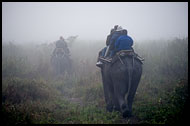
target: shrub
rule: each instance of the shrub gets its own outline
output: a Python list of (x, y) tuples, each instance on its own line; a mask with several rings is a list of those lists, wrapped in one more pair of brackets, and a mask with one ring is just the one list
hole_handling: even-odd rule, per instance
[(14, 104), (18, 104), (24, 102), (28, 100), (30, 101), (43, 100), (52, 99), (50, 98), (54, 97), (51, 92), (52, 91), (50, 87), (46, 84), (46, 81), (41, 80), (37, 80), (21, 79), (16, 77), (12, 77), (14, 78), (11, 78), (3, 80), (2, 87), (3, 88), (2, 97), (4, 102), (8, 102)]
[[(141, 119), (143, 123), (147, 123), (170, 124), (182, 123), (179, 121), (183, 120), (183, 117), (185, 117), (184, 113), (186, 108), (185, 107), (187, 100), (188, 96), (187, 85), (187, 80), (184, 80), (179, 82), (177, 88), (176, 86), (172, 92), (169, 92), (158, 99), (157, 98), (157, 103), (155, 102), (151, 102), (143, 101), (139, 102), (137, 101), (138, 104), (136, 104), (134, 108), (135, 114), (137, 114)], [(138, 105), (138, 107), (136, 106)]]

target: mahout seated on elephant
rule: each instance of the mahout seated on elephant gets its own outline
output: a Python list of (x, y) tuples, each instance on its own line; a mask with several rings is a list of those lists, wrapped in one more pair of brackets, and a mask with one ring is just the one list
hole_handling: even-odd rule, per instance
[(53, 67), (53, 69), (56, 75), (64, 74), (67, 70), (67, 74), (68, 73), (70, 74), (72, 71), (72, 62), (70, 58), (70, 52), (66, 42), (62, 36), (61, 36), (59, 40), (57, 41), (56, 42), (56, 47), (53, 52), (51, 58), (51, 63)]

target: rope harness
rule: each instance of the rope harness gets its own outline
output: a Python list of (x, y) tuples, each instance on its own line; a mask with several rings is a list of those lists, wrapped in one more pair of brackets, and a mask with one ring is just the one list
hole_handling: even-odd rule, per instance
[(134, 60), (135, 58), (141, 62), (143, 65), (144, 58), (141, 57), (132, 50), (122, 50), (118, 52), (117, 52), (115, 56), (112, 58), (111, 58), (107, 59), (109, 58), (99, 57), (100, 60), (106, 63), (111, 63), (111, 64), (115, 63), (119, 58), (119, 61), (122, 62), (120, 63), (124, 65), (124, 63), (122, 59), (122, 57), (128, 56), (132, 56), (132, 66), (134, 66)]
[(121, 57), (123, 57), (127, 55), (128, 55), (132, 56), (133, 60), (132, 58), (132, 66), (134, 66), (134, 56), (135, 52), (134, 54), (133, 50), (122, 50), (118, 52), (117, 51), (116, 55), (122, 64), (124, 65), (124, 63)]

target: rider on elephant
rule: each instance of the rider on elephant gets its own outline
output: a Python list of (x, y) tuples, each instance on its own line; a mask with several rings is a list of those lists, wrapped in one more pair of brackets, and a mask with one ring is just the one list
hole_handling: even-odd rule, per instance
[[(115, 28), (111, 30), (110, 35), (107, 36), (106, 45), (108, 46), (106, 47), (99, 53), (101, 57), (103, 57), (107, 59), (111, 59), (116, 53), (117, 52), (121, 50), (133, 50), (132, 45), (133, 45), (133, 41), (131, 37), (127, 35), (127, 31), (126, 29), (122, 29), (122, 27), (117, 25), (114, 27)], [(98, 61), (96, 65), (99, 67), (100, 67), (104, 64), (100, 61)]]
[(61, 36), (59, 40), (55, 42), (56, 47), (53, 52), (52, 56), (51, 57), (51, 63), (53, 67), (53, 69), (56, 75), (63, 74), (65, 73), (65, 71), (70, 74), (71, 72), (72, 74), (72, 62), (70, 58), (70, 52), (66, 42), (62, 36)]
[(106, 44), (106, 46), (108, 46), (110, 42), (110, 40), (112, 37), (113, 33), (117, 30), (118, 26), (119, 25), (115, 25), (114, 28), (111, 29), (110, 33), (107, 37)]
[(62, 36), (59, 37), (61, 38), (57, 41), (56, 42), (56, 47), (53, 52), (53, 56), (67, 54), (68, 56), (70, 52), (66, 42)]
[(110, 56), (111, 58), (118, 52), (122, 50), (130, 50), (134, 52), (134, 49), (132, 47), (133, 43), (133, 39), (129, 36), (128, 37), (127, 31), (126, 29), (122, 29), (120, 32), (120, 35), (116, 36), (115, 42), (114, 40), (111, 44), (110, 42)]
[(132, 49), (133, 41), (131, 37), (127, 35), (127, 30), (122, 28), (120, 25), (113, 34), (111, 38), (110, 39), (109, 46), (110, 46), (107, 54), (105, 54), (105, 57), (110, 58), (112, 58), (115, 54), (117, 52), (121, 50), (130, 50), (128, 49), (134, 50)]

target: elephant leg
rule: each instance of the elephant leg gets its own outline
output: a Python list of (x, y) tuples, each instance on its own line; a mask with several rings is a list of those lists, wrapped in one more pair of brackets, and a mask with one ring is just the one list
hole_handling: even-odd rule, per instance
[(73, 73), (73, 66), (72, 61), (73, 60), (69, 59), (69, 74), (72, 75)]
[(114, 88), (115, 94), (118, 100), (120, 108), (120, 110), (122, 113), (124, 118), (125, 118), (130, 115), (130, 111), (128, 105), (125, 100), (125, 97), (128, 92), (128, 90), (131, 84), (132, 70), (131, 68), (123, 66), (120, 66), (120, 69), (115, 70), (112, 74), (112, 80), (114, 84)]
[(113, 110), (113, 88), (112, 83), (108, 77), (109, 76), (106, 76), (103, 70), (101, 70), (103, 83), (104, 95), (105, 96), (106, 108), (109, 112), (112, 112)]
[(68, 59), (67, 66), (67, 70), (69, 75), (73, 74), (72, 73), (72, 63), (70, 59)]
[(58, 75), (62, 74), (61, 73), (61, 63), (59, 58), (57, 70), (58, 70)]
[(120, 111), (120, 106), (117, 98), (115, 94), (114, 97), (114, 102), (113, 100), (114, 104), (113, 110), (114, 109), (116, 111)]
[[(135, 82), (133, 82), (130, 89), (128, 93), (127, 99), (127, 103), (129, 108), (129, 115), (127, 116), (131, 116), (132, 114), (132, 105), (135, 94), (138, 84), (138, 82), (133, 83)], [(135, 81), (136, 81), (136, 80), (135, 79)]]
[(125, 97), (128, 87), (128, 86), (125, 81), (123, 82), (120, 81), (120, 82), (116, 84), (114, 82), (114, 88), (115, 94), (117, 98), (120, 110), (123, 114), (124, 118), (125, 117), (128, 111), (128, 106), (125, 101)]
[(64, 59), (62, 59), (61, 64), (61, 74), (64, 75), (65, 73), (65, 68), (67, 67), (65, 63), (63, 62), (65, 62)]
[(127, 92), (128, 88), (127, 82), (126, 84), (128, 78), (126, 78), (125, 74), (122, 73), (121, 75), (121, 73), (119, 74), (114, 73), (112, 77), (112, 80), (114, 84), (114, 87), (115, 97), (118, 101), (119, 107), (121, 112), (124, 114), (126, 110), (127, 112), (128, 108), (128, 107), (125, 101), (125, 96)]
[(127, 98), (128, 108), (129, 106), (130, 116), (132, 113), (132, 105), (135, 94), (140, 80), (142, 72), (142, 69), (140, 69), (135, 71), (134, 72), (132, 78), (132, 84), (129, 90)]
[(57, 58), (56, 60), (56, 67), (55, 65), (56, 69), (56, 75), (59, 75), (59, 62)]

